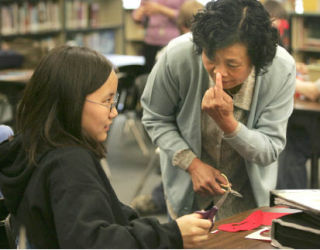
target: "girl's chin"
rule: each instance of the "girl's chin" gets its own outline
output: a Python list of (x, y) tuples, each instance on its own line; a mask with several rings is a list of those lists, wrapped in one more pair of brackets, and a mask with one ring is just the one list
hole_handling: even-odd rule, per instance
[(105, 135), (102, 135), (97, 138), (99, 142), (104, 142), (107, 138), (107, 133), (103, 134)]

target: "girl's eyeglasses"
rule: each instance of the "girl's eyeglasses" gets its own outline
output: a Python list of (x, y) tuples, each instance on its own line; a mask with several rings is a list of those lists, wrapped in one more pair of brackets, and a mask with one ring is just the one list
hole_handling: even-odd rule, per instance
[(115, 95), (112, 102), (110, 103), (105, 104), (98, 102), (97, 102), (90, 100), (87, 99), (85, 100), (91, 103), (97, 104), (105, 107), (110, 108), (110, 112), (114, 109), (112, 108), (116, 108), (118, 101), (119, 97), (119, 93), (115, 93), (117, 94)]

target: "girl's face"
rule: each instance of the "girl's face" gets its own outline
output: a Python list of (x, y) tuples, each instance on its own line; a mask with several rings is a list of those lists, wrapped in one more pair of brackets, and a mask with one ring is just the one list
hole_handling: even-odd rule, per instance
[(248, 77), (251, 71), (252, 67), (250, 59), (247, 52), (247, 47), (240, 43), (236, 43), (228, 47), (217, 50), (213, 59), (209, 59), (203, 51), (202, 54), (202, 58), (203, 64), (205, 68), (214, 81), (217, 72), (221, 73), (222, 79), (223, 89), (231, 89), (244, 82)]
[(106, 81), (101, 87), (91, 94), (87, 95), (84, 105), (82, 113), (82, 128), (90, 137), (99, 142), (105, 141), (107, 137), (107, 133), (113, 120), (118, 114), (115, 106), (113, 105), (117, 94), (118, 79), (115, 72), (113, 70)]

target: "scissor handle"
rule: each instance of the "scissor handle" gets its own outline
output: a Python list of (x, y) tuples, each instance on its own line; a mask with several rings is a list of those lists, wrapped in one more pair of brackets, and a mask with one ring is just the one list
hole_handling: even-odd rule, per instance
[(213, 219), (215, 216), (218, 210), (219, 209), (215, 206), (214, 205), (211, 209), (204, 211), (205, 210), (197, 211), (196, 212), (196, 213), (201, 214), (203, 219), (206, 219), (213, 220)]
[(201, 210), (203, 211), (196, 211), (195, 213), (201, 214), (203, 219), (207, 219), (211, 221), (212, 224), (211, 225), (209, 229), (209, 233), (211, 231), (214, 225), (215, 220), (215, 216), (218, 210), (219, 209), (215, 206), (214, 206), (210, 209), (205, 211)]

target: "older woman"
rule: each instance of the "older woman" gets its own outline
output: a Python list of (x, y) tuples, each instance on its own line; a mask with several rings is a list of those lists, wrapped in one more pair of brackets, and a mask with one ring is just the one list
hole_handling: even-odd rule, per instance
[(192, 34), (186, 34), (172, 41), (150, 74), (142, 99), (142, 104), (144, 108), (143, 123), (153, 141), (161, 150), (160, 156), (163, 180), (169, 214), (173, 218), (198, 209), (204, 209), (213, 202), (215, 202), (224, 191), (220, 184), (226, 184), (226, 180), (220, 173), (224, 173), (232, 184), (232, 188), (243, 194), (243, 200), (230, 195), (219, 212), (219, 217), (222, 218), (244, 210), (268, 204), (269, 190), (275, 188), (277, 171), (277, 159), (285, 144), (287, 122), (293, 108), (293, 96), (295, 85), (295, 64), (293, 58), (281, 47), (277, 45), (277, 31), (273, 28), (268, 14), (259, 1), (253, 0), (220, 0), (209, 2), (203, 11), (196, 15), (192, 28)]

